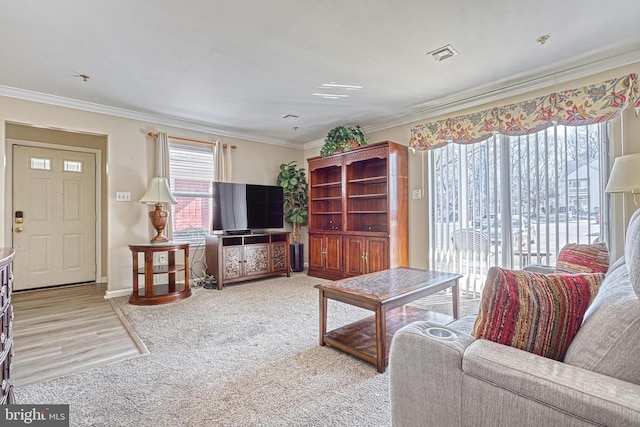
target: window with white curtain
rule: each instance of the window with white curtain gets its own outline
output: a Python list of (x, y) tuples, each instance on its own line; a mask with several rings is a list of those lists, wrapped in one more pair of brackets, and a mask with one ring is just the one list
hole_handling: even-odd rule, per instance
[(211, 211), (212, 183), (214, 175), (214, 167), (212, 146), (207, 144), (190, 144), (178, 143), (169, 141), (169, 158), (170, 184), (171, 190), (178, 203), (172, 206), (171, 220), (172, 224), (173, 240), (178, 242), (203, 243), (205, 235), (209, 233), (211, 226)]
[(495, 265), (511, 268), (520, 268), (528, 264), (554, 265), (559, 251), (566, 243), (590, 243), (607, 240), (606, 215), (608, 211), (604, 191), (608, 169), (608, 124), (603, 123), (584, 126), (555, 126), (524, 136), (506, 136), (497, 134), (482, 142), (464, 145), (452, 143), (429, 152), (430, 169), (430, 194), (432, 211), (431, 228), (431, 265), (437, 270), (456, 272), (464, 275), (463, 289), (475, 295), (481, 291), (489, 267)]

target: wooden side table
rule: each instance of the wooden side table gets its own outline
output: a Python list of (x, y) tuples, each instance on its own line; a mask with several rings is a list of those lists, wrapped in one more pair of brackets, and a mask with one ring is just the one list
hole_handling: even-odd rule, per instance
[[(162, 243), (129, 245), (133, 258), (133, 293), (128, 301), (132, 304), (141, 305), (155, 305), (167, 303), (187, 298), (192, 294), (189, 285), (189, 243), (178, 243), (168, 242)], [(154, 256), (155, 252), (164, 252), (168, 254), (166, 263), (154, 265)], [(154, 277), (159, 274), (168, 274), (168, 284), (154, 285)], [(175, 264), (175, 258), (176, 251), (184, 251), (184, 264)], [(184, 285), (176, 283), (176, 273), (184, 270)], [(144, 275), (144, 289), (139, 289), (139, 275)], [(139, 267), (139, 253), (144, 254), (144, 267)]]

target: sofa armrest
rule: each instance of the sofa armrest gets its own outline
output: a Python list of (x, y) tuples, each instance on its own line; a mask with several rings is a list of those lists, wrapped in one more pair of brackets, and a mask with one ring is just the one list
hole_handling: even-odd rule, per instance
[[(500, 396), (504, 396), (496, 388), (515, 394), (553, 409), (571, 417), (602, 425), (623, 426), (640, 425), (640, 386), (510, 347), (485, 340), (476, 340), (466, 349), (462, 362), (464, 374), (480, 380), (485, 384), (475, 387), (483, 390), (483, 400), (501, 408)], [(474, 394), (463, 386), (465, 394)], [(482, 403), (475, 401), (476, 407), (483, 407)], [(471, 419), (479, 414), (467, 414)], [(519, 409), (511, 407), (505, 409), (511, 411)]]
[[(485, 340), (476, 340), (471, 336), (431, 322), (416, 322), (402, 328), (394, 335), (391, 347), (389, 364), (392, 422), (394, 426), (415, 426), (436, 425), (459, 426), (482, 426), (513, 425), (516, 419), (519, 426), (558, 425), (640, 426), (640, 386), (510, 347)], [(456, 333), (455, 338), (448, 340), (436, 338), (428, 333), (431, 328), (440, 328)]]
[[(431, 322), (416, 322), (402, 328), (394, 335), (391, 346), (389, 361), (392, 424), (396, 426), (460, 425), (462, 390), (461, 386), (462, 376), (462, 360), (465, 349), (475, 340), (471, 336)], [(449, 340), (436, 338), (429, 333), (432, 328), (441, 328), (454, 333), (456, 338)]]

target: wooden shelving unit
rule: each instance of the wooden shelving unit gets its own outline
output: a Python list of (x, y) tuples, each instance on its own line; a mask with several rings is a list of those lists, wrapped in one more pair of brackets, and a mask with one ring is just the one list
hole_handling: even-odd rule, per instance
[(408, 147), (389, 141), (385, 141), (354, 149), (327, 157), (316, 157), (308, 159), (310, 183), (309, 232), (309, 275), (331, 279), (338, 279), (408, 264)]

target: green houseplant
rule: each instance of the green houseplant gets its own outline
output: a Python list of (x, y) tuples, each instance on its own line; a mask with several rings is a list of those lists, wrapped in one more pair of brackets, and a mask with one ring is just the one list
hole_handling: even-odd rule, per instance
[(296, 161), (280, 164), (280, 172), (277, 178), (277, 184), (283, 188), (284, 203), (283, 208), (284, 220), (292, 226), (292, 238), (290, 250), (291, 258), (291, 270), (296, 272), (303, 271), (304, 267), (304, 247), (302, 241), (302, 236), (301, 227), (307, 225), (308, 221), (308, 184), (305, 169), (296, 166)]
[(334, 153), (339, 149), (348, 150), (356, 146), (366, 145), (368, 142), (368, 137), (359, 125), (349, 126), (340, 125), (335, 127), (328, 132), (324, 140), (324, 144), (321, 150), (321, 156), (325, 157)]

